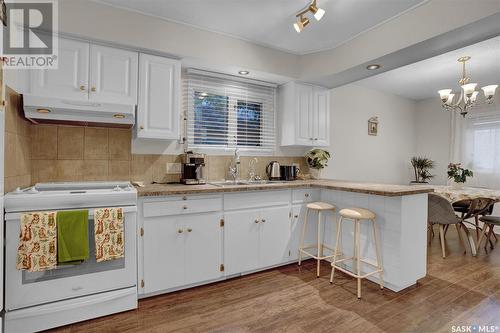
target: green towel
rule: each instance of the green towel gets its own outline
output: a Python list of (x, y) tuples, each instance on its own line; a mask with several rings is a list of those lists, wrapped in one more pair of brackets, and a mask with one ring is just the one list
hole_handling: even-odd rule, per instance
[(58, 260), (58, 264), (78, 264), (89, 258), (88, 218), (88, 210), (79, 210), (77, 211), (58, 211), (56, 217), (57, 228)]

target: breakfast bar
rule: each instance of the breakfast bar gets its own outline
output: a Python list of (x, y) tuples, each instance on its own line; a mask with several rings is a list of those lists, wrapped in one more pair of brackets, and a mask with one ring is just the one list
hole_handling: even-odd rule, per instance
[[(241, 275), (297, 261), (299, 238), (304, 219), (305, 204), (315, 201), (323, 201), (336, 206), (336, 212), (323, 214), (322, 233), (325, 249), (334, 248), (338, 210), (347, 207), (364, 207), (376, 213), (376, 224), (379, 232), (384, 284), (388, 288), (397, 292), (414, 284), (426, 275), (427, 193), (432, 192), (432, 188), (421, 186), (392, 185), (332, 180), (302, 180), (291, 182), (232, 183), (220, 182), (189, 186), (170, 184), (153, 184), (137, 188), (139, 199), (139, 223), (148, 235), (149, 245), (145, 241), (139, 251), (140, 272), (148, 284), (148, 262), (153, 260), (148, 254), (156, 232), (147, 232), (154, 225), (160, 229), (168, 220), (158, 221), (161, 214), (172, 214), (196, 216), (203, 213), (207, 222), (213, 217), (219, 226), (218, 218), (224, 221), (220, 236), (215, 231), (202, 247), (206, 253), (214, 248), (214, 260), (223, 260), (217, 257), (216, 252), (223, 248), (225, 272), (218, 274), (200, 275), (198, 279), (191, 279), (170, 284), (159, 284), (151, 290), (151, 284), (142, 291), (143, 296), (175, 290)], [(361, 225), (361, 255), (371, 261), (375, 262), (374, 241), (369, 225)], [(350, 223), (344, 223), (341, 247), (342, 255), (348, 257), (353, 255), (354, 229)], [(314, 243), (317, 235), (316, 223), (308, 223), (305, 242)], [(167, 204), (172, 208), (170, 212), (157, 212), (153, 207)], [(265, 229), (256, 232), (257, 221), (266, 220)], [(267, 258), (276, 258), (268, 261), (258, 260), (264, 250)], [(373, 275), (368, 278), (378, 284), (378, 275)], [(175, 219), (171, 221), (178, 226), (180, 219)], [(220, 240), (223, 245), (213, 243)], [(369, 268), (361, 267), (362, 272)], [(346, 263), (346, 269), (352, 268)]]

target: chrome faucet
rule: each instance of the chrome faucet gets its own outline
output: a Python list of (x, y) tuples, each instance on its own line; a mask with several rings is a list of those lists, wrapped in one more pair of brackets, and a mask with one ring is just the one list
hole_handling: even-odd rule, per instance
[(240, 160), (239, 149), (235, 149), (232, 161), (231, 162), (229, 169), (229, 172), (232, 178), (233, 178), (233, 182), (237, 182), (239, 180), (240, 174)]

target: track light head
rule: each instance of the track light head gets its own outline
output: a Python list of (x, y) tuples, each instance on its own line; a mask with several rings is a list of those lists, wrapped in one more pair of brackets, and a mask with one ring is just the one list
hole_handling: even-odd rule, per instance
[(313, 14), (316, 20), (319, 21), (321, 20), (325, 13), (325, 10), (317, 7), (316, 0), (314, 0), (312, 4), (309, 7), (309, 12), (310, 10)]
[(300, 15), (299, 20), (298, 22), (294, 23), (294, 25), (293, 25), (297, 33), (300, 33), (304, 28), (306, 26), (309, 24), (309, 19)]

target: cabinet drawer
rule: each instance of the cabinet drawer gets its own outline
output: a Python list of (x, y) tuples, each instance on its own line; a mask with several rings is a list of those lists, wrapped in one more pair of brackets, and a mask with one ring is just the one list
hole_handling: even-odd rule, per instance
[(278, 190), (274, 191), (260, 191), (237, 193), (232, 193), (224, 194), (224, 210), (232, 210), (254, 208), (258, 208), (274, 206), (285, 205), (289, 205), (290, 201), (290, 190)]
[(311, 202), (320, 200), (320, 190), (318, 189), (309, 188), (305, 188), (303, 189), (296, 189), (292, 190), (292, 200), (293, 204), (297, 204)]
[(222, 210), (222, 198), (218, 197), (198, 199), (191, 199), (185, 196), (186, 200), (169, 200), (149, 202), (145, 202), (143, 207), (144, 217), (150, 217), (172, 215), (188, 214), (192, 213), (209, 212)]

